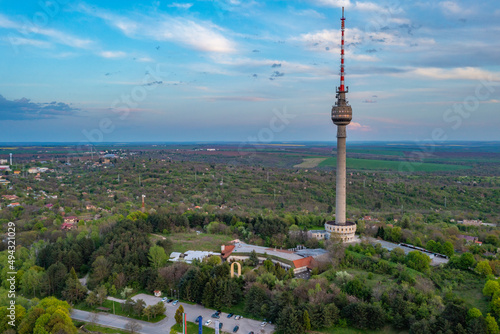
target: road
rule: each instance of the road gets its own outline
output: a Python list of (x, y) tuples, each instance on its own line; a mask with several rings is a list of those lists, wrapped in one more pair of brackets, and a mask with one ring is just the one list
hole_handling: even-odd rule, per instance
[[(166, 305), (166, 312), (167, 318), (159, 322), (154, 324), (142, 321), (138, 321), (142, 327), (139, 333), (147, 334), (162, 333), (169, 333), (171, 327), (175, 324), (174, 313), (181, 304), (182, 304), (186, 314), (187, 321), (194, 322), (197, 317), (201, 315), (203, 319), (203, 323), (210, 318), (212, 322), (209, 327), (214, 328), (215, 321), (211, 316), (215, 310), (208, 309), (200, 305), (194, 305), (183, 303), (179, 303), (174, 307), (171, 302)], [(238, 334), (247, 334), (251, 331), (261, 334), (269, 334), (274, 332), (274, 325), (269, 324), (263, 328), (260, 326), (261, 322), (256, 320), (243, 318), (239, 320), (234, 320), (234, 316), (228, 320), (227, 313), (222, 313), (219, 320), (223, 325), (222, 332), (232, 333), (233, 328), (237, 325), (239, 326)], [(129, 318), (111, 314), (101, 313), (96, 322), (102, 325), (116, 328), (125, 329), (125, 325), (131, 320)], [(161, 301), (161, 298), (143, 294), (139, 294), (131, 298), (135, 300), (143, 299), (147, 305), (153, 305)], [(90, 321), (91, 312), (77, 310), (72, 310), (71, 318), (84, 321)], [(121, 300), (113, 298), (116, 302)], [(260, 332), (264, 328), (264, 333)]]

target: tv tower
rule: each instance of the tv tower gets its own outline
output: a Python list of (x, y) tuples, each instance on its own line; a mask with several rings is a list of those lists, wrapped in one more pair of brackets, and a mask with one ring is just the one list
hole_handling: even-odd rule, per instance
[[(346, 98), (346, 94), (349, 88), (345, 86), (344, 40), (345, 24), (344, 9), (342, 6), (341, 31), (341, 54), (340, 77), (340, 86), (336, 90), (336, 96), (337, 100), (332, 109), (331, 117), (334, 124), (337, 125), (337, 158), (336, 181), (336, 219), (335, 223), (331, 222), (331, 225), (339, 226), (354, 225), (355, 232), (355, 224), (346, 222), (346, 127), (350, 122), (352, 118), (352, 109)], [(344, 241), (350, 241), (350, 236), (340, 233)], [(352, 227), (348, 229), (340, 228), (334, 228), (334, 230), (339, 230), (343, 232), (347, 230), (351, 233)]]

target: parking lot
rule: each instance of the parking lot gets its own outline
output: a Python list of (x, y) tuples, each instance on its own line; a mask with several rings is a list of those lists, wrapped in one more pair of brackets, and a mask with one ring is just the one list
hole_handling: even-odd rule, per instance
[[(223, 324), (222, 331), (221, 333), (233, 333), (233, 329), (236, 325), (240, 327), (237, 333), (246, 334), (252, 331), (256, 334), (269, 334), (274, 332), (274, 325), (268, 324), (264, 327), (260, 327), (262, 322), (256, 320), (243, 318), (235, 321), (234, 316), (228, 319), (227, 316), (229, 314), (223, 312), (220, 316), (219, 322)], [(210, 317), (216, 310), (208, 309), (200, 305), (194, 305), (181, 302), (174, 306), (170, 303), (166, 303), (166, 312), (169, 324), (174, 318), (175, 311), (182, 304), (186, 314), (187, 321), (194, 322), (198, 316), (202, 316), (204, 325), (207, 320), (212, 320), (211, 324), (208, 327), (214, 328), (216, 319)], [(143, 299), (147, 305), (153, 305), (161, 301), (161, 298), (143, 294), (140, 294), (133, 297), (134, 300)]]

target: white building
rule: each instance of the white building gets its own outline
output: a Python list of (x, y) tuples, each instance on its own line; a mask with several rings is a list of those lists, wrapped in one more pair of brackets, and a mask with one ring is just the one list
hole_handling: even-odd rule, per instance
[(201, 261), (205, 258), (212, 256), (219, 256), (222, 254), (209, 251), (193, 251), (189, 250), (191, 251), (186, 251), (185, 253), (175, 252), (171, 252), (169, 260), (173, 262), (181, 262), (192, 263), (192, 261), (196, 259), (200, 261)]

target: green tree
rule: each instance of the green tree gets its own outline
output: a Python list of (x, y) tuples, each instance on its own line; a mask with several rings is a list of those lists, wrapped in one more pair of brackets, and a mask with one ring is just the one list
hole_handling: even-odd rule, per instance
[(42, 285), (43, 268), (35, 266), (27, 270), (22, 277), (20, 283), (22, 292), (26, 295), (30, 294), (34, 297), (36, 296), (36, 292), (40, 290)]
[(460, 268), (464, 270), (466, 270), (474, 266), (475, 262), (474, 256), (471, 253), (467, 252), (461, 255), (458, 262)]
[(208, 265), (214, 267), (221, 264), (222, 262), (220, 256), (209, 256), (206, 261)]
[(156, 304), (152, 306), (153, 316), (155, 317), (161, 314), (165, 313), (166, 309), (165, 304), (161, 301)]
[[(14, 307), (14, 319), (10, 318), (11, 314), (9, 309), (6, 306), (0, 307), (0, 332), (5, 334), (7, 330), (15, 328), (19, 328), (20, 323), (26, 315), (26, 310), (23, 306), (16, 304)], [(14, 322), (14, 328), (12, 325), (12, 319)]]
[(426, 272), (429, 270), (430, 262), (431, 264), (431, 259), (425, 254), (419, 251), (412, 251), (407, 254), (407, 255), (405, 259), (406, 264), (411, 268), (418, 271), (422, 272)]
[(178, 309), (176, 311), (174, 316), (176, 323), (180, 325), (182, 322), (182, 314), (184, 313), (184, 309), (182, 305), (180, 305)]
[(478, 262), (476, 266), (475, 271), (482, 276), (485, 277), (492, 274), (492, 270), (488, 260), (484, 260), (479, 262)]
[(499, 327), (494, 317), (493, 317), (488, 313), (486, 317), (485, 318), (487, 333), (488, 334), (498, 334), (499, 332)]
[(301, 321), (300, 313), (296, 311), (292, 305), (288, 305), (281, 311), (277, 323), (277, 329), (279, 332), (286, 333), (302, 334), (304, 331), (303, 321)]
[(402, 231), (401, 227), (397, 227), (399, 226), (392, 228), (391, 234), (391, 238), (394, 242), (398, 243), (401, 241), (402, 237)]
[(447, 256), (450, 257), (454, 255), (454, 248), (453, 244), (449, 241), (447, 241), (443, 244), (442, 249), (442, 253)]
[(146, 305), (146, 304), (143, 299), (138, 299), (133, 307), (134, 312), (139, 316), (142, 316), (143, 311)]
[(259, 260), (257, 255), (255, 251), (256, 250), (252, 250), (251, 255), (250, 253), (249, 261), (251, 264), (251, 265), (255, 267), (259, 264)]
[(109, 276), (111, 264), (109, 262), (104, 256), (98, 256), (92, 265), (93, 271), (92, 277), (94, 281), (98, 284)]
[(157, 269), (163, 266), (167, 262), (168, 258), (163, 247), (156, 245), (154, 246), (153, 246), (149, 249), (148, 258), (150, 260), (151, 264), (154, 269)]
[(468, 315), (469, 319), (473, 319), (477, 318), (482, 317), (482, 314), (480, 310), (476, 308), (471, 308), (470, 310), (469, 308)]
[(85, 300), (88, 305), (92, 307), (98, 303), (99, 301), (99, 300), (96, 293), (93, 291), (91, 291), (88, 295)]
[[(68, 301), (73, 304), (83, 299), (87, 294), (87, 288), (82, 285), (78, 279), (78, 278), (75, 279), (73, 275), (69, 275), (69, 276), (66, 281), (66, 284), (65, 288), (62, 293), (63, 297)], [(72, 268), (73, 273), (74, 273), (74, 269)]]
[(304, 327), (306, 331), (312, 330), (311, 329), (311, 323), (308, 311), (306, 310), (304, 310), (303, 317)]
[(483, 295), (486, 296), (492, 297), (495, 293), (500, 292), (500, 284), (496, 281), (492, 280), (488, 280), (485, 284), (485, 285), (482, 292), (483, 292)]
[(100, 286), (96, 289), (96, 293), (98, 301), (98, 302), (101, 306), (107, 298), (107, 290), (105, 286)]
[(490, 304), (490, 308), (494, 313), (495, 315), (499, 316), (500, 314), (500, 297), (494, 297)]
[(147, 317), (148, 321), (150, 320), (150, 319), (153, 315), (153, 310), (151, 305), (150, 305), (146, 307), (145, 307), (142, 312), (143, 312), (143, 315)]
[(18, 329), (18, 334), (43, 333), (59, 333), (76, 334), (77, 330), (70, 317), (70, 307), (68, 303), (57, 299), (54, 297), (48, 297), (43, 299), (36, 305), (31, 308), (21, 322)]

